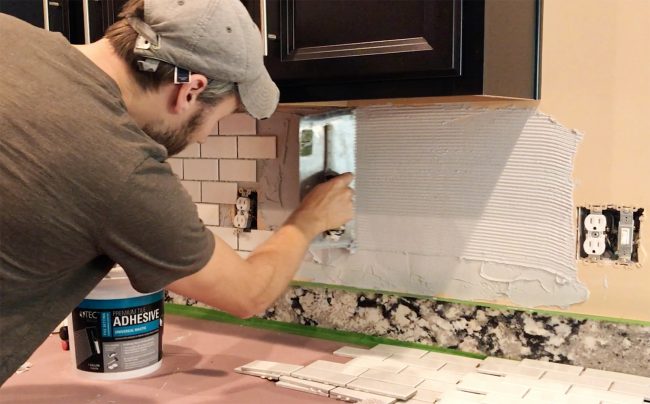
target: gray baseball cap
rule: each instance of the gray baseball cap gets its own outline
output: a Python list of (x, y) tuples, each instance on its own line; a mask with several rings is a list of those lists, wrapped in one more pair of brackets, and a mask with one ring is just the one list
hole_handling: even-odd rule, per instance
[(241, 100), (249, 114), (258, 119), (269, 117), (276, 109), (279, 99), (279, 90), (270, 77), (264, 65), (263, 59), (262, 40), (259, 29), (252, 20), (248, 12), (239, 0), (144, 0), (144, 21), (135, 17), (128, 17), (129, 24), (140, 34), (134, 51), (137, 55), (166, 62), (175, 66), (205, 75), (211, 79), (235, 83)]

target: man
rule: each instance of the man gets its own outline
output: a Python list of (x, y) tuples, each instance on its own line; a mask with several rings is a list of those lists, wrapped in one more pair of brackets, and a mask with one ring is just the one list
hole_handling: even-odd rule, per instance
[(72, 47), (58, 34), (45, 32), (11, 17), (0, 15), (0, 53), (4, 57), (0, 88), (0, 385), (21, 365), (53, 329), (118, 262), (125, 269), (134, 288), (145, 293), (165, 288), (244, 318), (263, 311), (282, 293), (295, 273), (311, 240), (322, 231), (345, 224), (352, 216), (351, 174), (342, 175), (316, 188), (276, 233), (245, 260), (203, 226), (197, 215), (196, 208), (165, 160), (192, 142), (203, 142), (218, 121), (242, 105), (254, 118), (267, 118), (276, 108), (279, 93), (264, 68), (259, 32), (239, 0), (131, 0), (124, 8), (119, 21), (109, 28), (104, 39), (89, 45)]

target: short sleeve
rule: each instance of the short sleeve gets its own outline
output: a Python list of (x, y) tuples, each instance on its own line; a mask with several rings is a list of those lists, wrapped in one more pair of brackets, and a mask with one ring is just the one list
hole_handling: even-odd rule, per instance
[(168, 164), (149, 158), (144, 161), (130, 176), (115, 200), (111, 202), (103, 228), (99, 230), (99, 247), (104, 253), (123, 267), (135, 289), (144, 293), (160, 290), (173, 281), (189, 275), (203, 268), (211, 258), (214, 248), (214, 237), (198, 217), (197, 208)]

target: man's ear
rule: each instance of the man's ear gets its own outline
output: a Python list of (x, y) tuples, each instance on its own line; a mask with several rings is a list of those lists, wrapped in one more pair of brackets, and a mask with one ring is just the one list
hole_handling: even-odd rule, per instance
[(206, 76), (199, 74), (191, 74), (189, 83), (175, 84), (178, 90), (175, 97), (172, 100), (172, 111), (177, 114), (183, 112), (195, 104), (197, 101), (199, 94), (205, 90), (208, 80)]

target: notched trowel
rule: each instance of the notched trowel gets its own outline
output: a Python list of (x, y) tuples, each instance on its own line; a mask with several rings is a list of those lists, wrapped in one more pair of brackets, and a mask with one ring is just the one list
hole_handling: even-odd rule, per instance
[[(300, 194), (301, 199), (317, 185), (346, 172), (355, 173), (355, 147), (356, 141), (355, 118), (351, 111), (347, 110), (318, 115), (305, 116), (300, 121), (299, 152)], [(351, 252), (355, 250), (354, 227), (354, 220), (336, 229), (331, 229), (324, 232), (312, 242), (311, 249), (319, 249), (346, 248)], [(354, 182), (350, 185), (354, 188)]]

